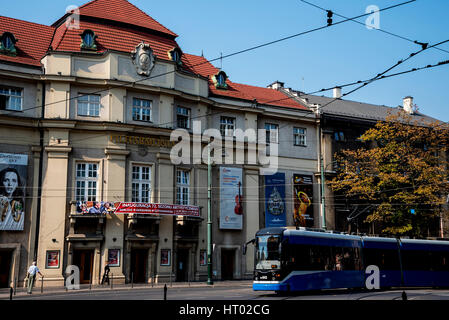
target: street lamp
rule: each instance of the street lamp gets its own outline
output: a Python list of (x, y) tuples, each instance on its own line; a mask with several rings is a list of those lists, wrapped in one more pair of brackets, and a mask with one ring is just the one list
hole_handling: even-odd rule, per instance
[(208, 209), (207, 216), (208, 214), (207, 221), (207, 268), (208, 276), (207, 285), (213, 285), (212, 274), (212, 223), (211, 200), (211, 191), (212, 177), (211, 179), (212, 173), (212, 169), (210, 153), (210, 145), (208, 145)]

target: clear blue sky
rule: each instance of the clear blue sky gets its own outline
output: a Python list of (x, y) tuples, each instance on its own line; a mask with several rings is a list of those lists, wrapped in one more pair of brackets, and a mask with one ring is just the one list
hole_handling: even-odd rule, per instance
[[(285, 86), (307, 92), (372, 77), (421, 48), (414, 44), (351, 22), (345, 23), (222, 60), (222, 67), (232, 81), (264, 87), (275, 80), (285, 82)], [(261, 0), (227, 1), (193, 0), (152, 1), (147, 0), (129, 0), (134, 4), (180, 36), (176, 39), (184, 52), (199, 55), (203, 52), (206, 58), (212, 59), (257, 45), (321, 26), (326, 23), (326, 14), (298, 0), (271, 1)], [(402, 98), (409, 95), (413, 97), (421, 112), (444, 121), (449, 121), (449, 65), (439, 67), (376, 82), (348, 96), (347, 99), (390, 106), (402, 105)], [(414, 40), (432, 44), (449, 39), (449, 0), (419, 0), (412, 3), (380, 13), (380, 28)], [(85, 4), (86, 0), (18, 0), (2, 2), (0, 14), (11, 17), (49, 25), (63, 15), (67, 6)], [(381, 8), (405, 1), (367, 0), (308, 0), (318, 5), (349, 17), (364, 14), (367, 6), (376, 5)], [(396, 72), (449, 59), (449, 53), (429, 49), (394, 70)], [(449, 42), (440, 46), (449, 52)], [(334, 21), (340, 21), (338, 17), (334, 16)], [(214, 65), (221, 67), (218, 60)]]

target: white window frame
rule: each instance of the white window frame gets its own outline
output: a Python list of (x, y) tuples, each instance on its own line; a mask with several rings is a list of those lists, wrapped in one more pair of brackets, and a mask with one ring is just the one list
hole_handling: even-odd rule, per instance
[(270, 143), (278, 143), (279, 127), (279, 125), (277, 124), (269, 123), (265, 123), (266, 137), (266, 142), (269, 146)]
[(191, 172), (190, 170), (182, 169), (177, 169), (176, 172), (176, 204), (185, 205), (189, 205), (190, 203), (190, 182)]
[[(152, 120), (152, 101), (147, 99), (144, 99), (133, 97), (132, 102), (132, 117), (133, 121), (138, 121), (151, 122)], [(149, 106), (144, 106), (147, 102)]]
[(131, 169), (131, 198), (132, 202), (137, 202), (152, 203), (152, 166), (150, 165), (132, 164)]
[(307, 129), (305, 128), (298, 127), (294, 127), (293, 130), (294, 145), (297, 146), (306, 146), (307, 144), (307, 139), (306, 141), (307, 133)]
[[(99, 117), (100, 115), (101, 103), (101, 95), (95, 94), (89, 94), (79, 93), (79, 95), (77, 99), (77, 115), (80, 116), (95, 117)], [(86, 106), (81, 107), (82, 104), (85, 104)]]
[(97, 201), (98, 190), (99, 172), (99, 164), (90, 162), (76, 162), (75, 167), (75, 201)]
[[(191, 110), (192, 109), (181, 106), (177, 106), (176, 115), (176, 123), (178, 128), (189, 129), (190, 129), (191, 114)], [(179, 117), (187, 118), (186, 124), (188, 124), (185, 126), (180, 126), (179, 123)]]
[[(0, 95), (6, 96), (6, 105), (4, 110), (21, 111), (23, 110), (23, 89), (21, 88), (17, 88), (4, 86), (0, 86)], [(15, 102), (20, 101), (20, 106), (14, 105), (12, 108), (11, 104), (12, 98)], [(21, 100), (16, 100), (16, 99), (20, 99)]]
[(235, 133), (235, 129), (236, 117), (222, 116), (220, 118), (220, 132), (223, 137), (234, 137)]

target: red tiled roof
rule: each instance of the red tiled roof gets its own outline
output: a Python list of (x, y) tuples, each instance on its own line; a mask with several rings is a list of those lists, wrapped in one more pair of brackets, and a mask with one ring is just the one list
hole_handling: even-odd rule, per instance
[(256, 99), (258, 103), (263, 104), (306, 110), (308, 110), (308, 108), (302, 105), (281, 92), (273, 89), (246, 85), (233, 82), (228, 79), (226, 82), (228, 86), (228, 89), (217, 89), (212, 80), (212, 76), (218, 73), (219, 69), (213, 66), (208, 60), (203, 57), (188, 54), (184, 54), (182, 60), (186, 69), (209, 79), (209, 88), (212, 95), (241, 99), (251, 101)]
[(25, 21), (2, 16), (0, 16), (0, 35), (6, 32), (12, 33), (18, 42), (15, 45), (17, 52), (17, 56), (11, 56), (0, 54), (0, 60), (5, 61), (41, 67), (41, 61), (48, 49), (55, 29), (52, 27)]
[(96, 40), (97, 48), (97, 52), (104, 52), (108, 50), (113, 50), (122, 52), (131, 53), (139, 43), (143, 42), (148, 43), (157, 57), (164, 60), (170, 60), (167, 52), (178, 46), (175, 40), (156, 35), (130, 29), (123, 27), (113, 25), (101, 24), (84, 21), (80, 21), (80, 29), (67, 29), (64, 23), (58, 27), (52, 45), (53, 51), (60, 51), (81, 52), (81, 36), (84, 31), (88, 29), (94, 31), (98, 37)]
[(81, 16), (86, 16), (116, 21), (142, 27), (160, 32), (177, 38), (177, 35), (165, 27), (148, 15), (126, 0), (94, 0), (78, 8)]

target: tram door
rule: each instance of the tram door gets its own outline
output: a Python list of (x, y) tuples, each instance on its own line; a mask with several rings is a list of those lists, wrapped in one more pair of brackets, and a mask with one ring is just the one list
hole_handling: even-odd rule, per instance
[(0, 251), (0, 288), (4, 288), (9, 287), (9, 282), (11, 265), (12, 253), (11, 251)]
[(178, 249), (177, 252), (177, 273), (176, 277), (177, 281), (183, 282), (188, 280), (188, 258), (189, 250), (187, 249)]
[(233, 278), (235, 262), (235, 250), (233, 249), (222, 249), (221, 252), (221, 266), (222, 280), (232, 280)]
[(148, 256), (148, 250), (146, 249), (133, 249), (131, 253), (131, 270), (133, 278), (133, 282), (138, 283), (145, 283), (146, 281), (146, 276)]
[(80, 284), (86, 284), (90, 283), (92, 277), (93, 265), (94, 251), (92, 250), (74, 250), (74, 252), (73, 261), (74, 265), (78, 266), (80, 273)]

